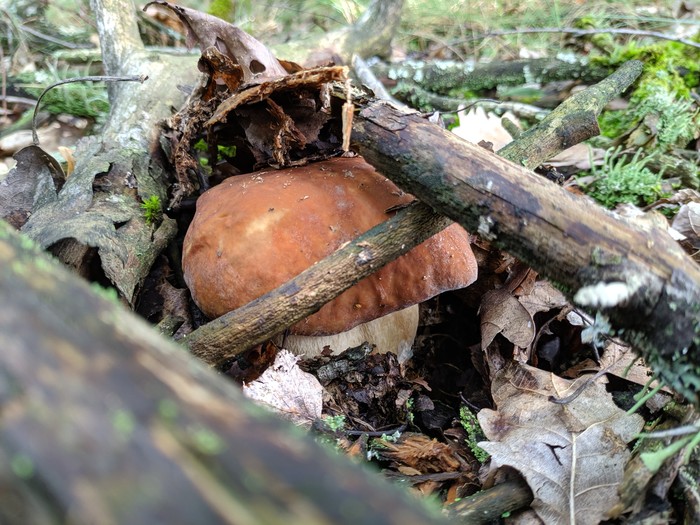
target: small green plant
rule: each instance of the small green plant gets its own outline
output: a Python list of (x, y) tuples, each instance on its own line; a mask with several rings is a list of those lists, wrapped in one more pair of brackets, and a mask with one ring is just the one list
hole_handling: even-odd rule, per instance
[(654, 173), (645, 166), (652, 160), (653, 155), (642, 158), (643, 152), (640, 148), (630, 160), (620, 156), (621, 147), (607, 150), (601, 167), (592, 166), (592, 170), (595, 180), (586, 189), (587, 193), (594, 198), (604, 206), (612, 208), (621, 203), (628, 203), (636, 205), (650, 204), (662, 196), (660, 173)]
[(415, 403), (413, 398), (409, 398), (406, 402), (405, 406), (406, 408), (406, 415), (408, 423), (412, 425), (414, 424), (414, 420), (415, 418), (414, 413)]
[(340, 414), (335, 416), (323, 416), (323, 421), (331, 431), (336, 432), (344, 431), (346, 423), (346, 419), (344, 415)]
[(680, 97), (677, 91), (669, 88), (669, 84), (672, 80), (671, 76), (666, 72), (659, 71), (656, 78), (645, 83), (635, 92), (630, 101), (633, 121), (641, 122), (651, 118), (655, 121), (656, 135), (655, 133), (656, 146), (662, 150), (667, 150), (675, 146), (682, 147), (692, 139), (697, 130), (697, 111), (693, 111), (693, 102), (687, 98)]
[(143, 217), (147, 224), (154, 224), (160, 221), (162, 217), (162, 208), (160, 198), (156, 195), (152, 195), (143, 201), (141, 208), (143, 212)]
[(478, 442), (486, 440), (486, 438), (475, 414), (466, 406), (462, 406), (460, 409), (460, 422), (467, 434), (467, 444), (476, 459), (481, 463), (483, 463), (488, 460), (489, 454), (478, 446)]

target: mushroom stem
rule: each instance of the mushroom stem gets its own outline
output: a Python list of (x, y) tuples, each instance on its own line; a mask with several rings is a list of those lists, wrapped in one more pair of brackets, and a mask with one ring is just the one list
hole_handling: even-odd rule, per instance
[(399, 363), (407, 361), (412, 355), (412, 346), (416, 335), (419, 322), (419, 308), (417, 304), (359, 325), (347, 331), (332, 335), (320, 336), (286, 335), (286, 337), (278, 336), (275, 342), (296, 354), (308, 358), (320, 356), (324, 348), (329, 347), (336, 354), (366, 342), (373, 344), (379, 353), (392, 352), (397, 354)]

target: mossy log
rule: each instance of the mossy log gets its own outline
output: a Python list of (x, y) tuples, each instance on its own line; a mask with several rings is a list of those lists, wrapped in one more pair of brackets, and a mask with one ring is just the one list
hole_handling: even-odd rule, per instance
[(409, 85), (414, 85), (439, 95), (447, 95), (453, 90), (468, 91), (477, 91), (493, 89), (499, 86), (517, 86), (525, 84), (570, 80), (579, 80), (590, 83), (600, 81), (612, 72), (610, 68), (596, 67), (578, 61), (568, 62), (556, 59), (544, 58), (540, 59), (526, 59), (478, 64), (472, 62), (436, 61), (427, 62), (406, 60), (396, 64), (377, 63), (371, 67), (377, 77)]
[(46, 256), (33, 243), (0, 221), (0, 366), (0, 523), (11, 525), (77, 524), (151, 524), (364, 523), (422, 524), (441, 521), (403, 492), (320, 446), (291, 426), (253, 406), (230, 381), (208, 369), (183, 349), (159, 336), (151, 327)]

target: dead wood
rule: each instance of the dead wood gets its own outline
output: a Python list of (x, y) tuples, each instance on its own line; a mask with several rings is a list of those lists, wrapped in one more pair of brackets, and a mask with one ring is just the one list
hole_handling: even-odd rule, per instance
[(439, 95), (447, 95), (452, 90), (469, 90), (476, 91), (494, 89), (499, 86), (519, 86), (525, 84), (570, 80), (578, 80), (589, 83), (600, 81), (612, 72), (609, 68), (596, 67), (580, 62), (566, 62), (558, 59), (542, 58), (477, 64), (467, 61), (435, 61), (427, 62), (406, 60), (396, 64), (378, 63), (372, 66), (373, 73), (380, 78), (387, 78), (391, 81), (419, 87)]
[(501, 483), (455, 502), (449, 508), (449, 515), (461, 523), (476, 525), (490, 523), (500, 518), (504, 513), (511, 512), (525, 507), (531, 503), (533, 498), (532, 491), (526, 482), (521, 479), (516, 479)]
[(414, 499), (293, 430), (290, 425), (252, 405), (230, 381), (208, 369), (113, 300), (100, 296), (85, 282), (48, 257), (25, 238), (0, 221), (0, 385), (0, 522), (6, 524), (131, 524), (176, 523), (182, 524), (281, 523), (391, 523), (399, 525), (441, 522), (429, 514)]

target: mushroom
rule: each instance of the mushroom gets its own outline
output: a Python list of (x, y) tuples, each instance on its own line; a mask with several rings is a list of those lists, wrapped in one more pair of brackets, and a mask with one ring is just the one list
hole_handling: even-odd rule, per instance
[[(195, 214), (184, 240), (182, 265), (185, 279), (195, 302), (208, 317), (216, 318), (253, 300), (283, 284), (351, 240), (390, 217), (391, 209), (414, 200), (359, 157), (335, 158), (301, 167), (264, 171), (232, 177), (200, 196)], [(298, 354), (315, 357), (327, 346), (338, 352), (367, 341), (376, 345), (379, 351), (394, 351), (402, 361), (408, 358), (418, 324), (418, 304), (445, 291), (466, 287), (477, 278), (477, 265), (470, 246), (468, 233), (457, 224), (453, 224), (347, 290), (313, 314), (290, 328), (284, 346)]]

